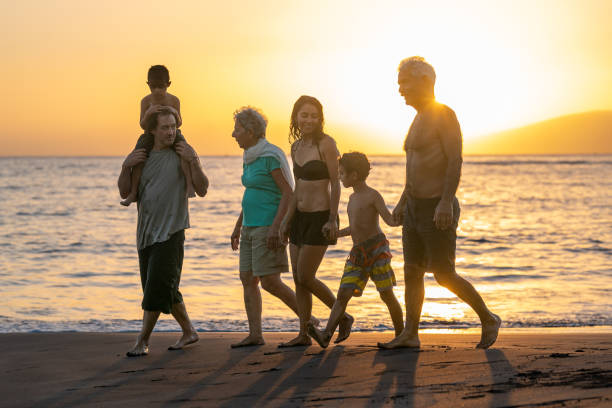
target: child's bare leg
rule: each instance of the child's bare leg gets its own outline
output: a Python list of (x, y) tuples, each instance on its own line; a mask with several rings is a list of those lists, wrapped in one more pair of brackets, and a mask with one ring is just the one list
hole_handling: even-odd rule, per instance
[(145, 163), (141, 163), (132, 169), (131, 178), (131, 189), (129, 194), (126, 199), (120, 202), (121, 205), (128, 206), (132, 203), (137, 201), (138, 193), (138, 188), (143, 169)]
[(391, 287), (387, 290), (384, 290), (379, 293), (381, 299), (386, 305), (389, 311), (393, 324), (396, 338), (404, 330), (403, 313), (401, 306)]
[[(319, 330), (313, 325), (309, 323), (308, 328), (308, 334), (323, 348), (327, 347), (335, 330), (339, 324), (340, 321), (344, 316), (347, 305), (353, 294), (353, 290), (349, 288), (340, 288), (335, 301), (332, 307), (326, 328), (322, 331)], [(350, 332), (343, 338), (340, 341), (345, 340), (348, 336)], [(335, 343), (339, 342), (337, 339)]]
[(183, 160), (181, 160), (181, 167), (185, 176), (186, 182), (186, 187), (187, 197), (191, 197), (189, 198), (195, 197), (195, 190), (193, 186), (192, 175), (190, 165), (187, 161)]

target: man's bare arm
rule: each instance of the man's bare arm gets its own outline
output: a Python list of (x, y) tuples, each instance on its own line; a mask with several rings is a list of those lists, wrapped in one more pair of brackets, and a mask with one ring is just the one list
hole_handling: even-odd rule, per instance
[(394, 223), (398, 225), (402, 223), (408, 194), (408, 170), (409, 166), (408, 159), (408, 152), (406, 156), (405, 180), (404, 187), (401, 195), (399, 200), (394, 209), (392, 213), (394, 219)]
[(461, 131), (456, 117), (453, 111), (447, 107), (443, 107), (439, 122), (439, 132), (442, 148), (447, 160), (447, 167), (445, 172), (442, 196), (435, 210), (433, 221), (438, 229), (444, 230), (451, 226), (454, 218), (453, 209), (453, 200), (458, 187), (461, 173), (462, 159), (462, 148)]
[(442, 200), (451, 203), (455, 195), (460, 181), (462, 162), (462, 137), (459, 123), (454, 112), (450, 108), (446, 107), (442, 113), (440, 132), (443, 151), (447, 158), (447, 167), (445, 175), (444, 184), (442, 195)]

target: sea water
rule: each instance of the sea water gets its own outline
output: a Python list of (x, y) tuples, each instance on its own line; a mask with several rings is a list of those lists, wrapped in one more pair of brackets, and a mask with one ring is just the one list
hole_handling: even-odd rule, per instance
[[(462, 208), (457, 241), (457, 271), (476, 287), (491, 310), (503, 317), (505, 327), (599, 327), (612, 325), (612, 156), (466, 156), (458, 196)], [(55, 331), (138, 331), (141, 317), (141, 291), (136, 246), (136, 205), (121, 207), (116, 183), (123, 158), (0, 158), (0, 332)], [(242, 159), (238, 157), (202, 157), (203, 167), (211, 182), (207, 197), (190, 200), (191, 229), (187, 230), (181, 288), (187, 309), (198, 331), (247, 331), (247, 325), (238, 270), (238, 253), (231, 250), (230, 236), (240, 211)], [(426, 274), (422, 328), (477, 328), (478, 318), (468, 306)], [(373, 156), (369, 184), (380, 191), (391, 210), (403, 191), (405, 160), (403, 156)], [(347, 310), (356, 317), (355, 330), (390, 330), (393, 324), (371, 281), (361, 297), (352, 299)], [(347, 236), (329, 249), (316, 276), (336, 292), (351, 243)], [(283, 303), (263, 291), (263, 322), (265, 331), (297, 330), (297, 317)], [(382, 225), (389, 240), (398, 284), (394, 291), (403, 306), (404, 292), (401, 228)], [(350, 191), (343, 188), (340, 206), (341, 227), (347, 226), (346, 205)], [(315, 298), (313, 313), (324, 321), (330, 311)], [(158, 325), (159, 330), (180, 330), (171, 317), (165, 316)], [(283, 274), (284, 281), (293, 288), (291, 273)]]

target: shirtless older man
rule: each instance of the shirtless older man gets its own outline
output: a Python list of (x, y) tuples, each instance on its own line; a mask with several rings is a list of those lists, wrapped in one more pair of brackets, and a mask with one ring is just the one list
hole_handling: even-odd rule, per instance
[(482, 326), (482, 336), (477, 348), (488, 348), (495, 342), (501, 325), (501, 319), (489, 310), (481, 297), (472, 285), (455, 272), (456, 231), (460, 210), (455, 194), (459, 183), (462, 163), (462, 139), (460, 127), (453, 109), (437, 102), (434, 95), (435, 73), (433, 67), (421, 57), (409, 57), (400, 63), (398, 76), (399, 92), (404, 98), (407, 105), (414, 107), (417, 113), (407, 135), (404, 145), (407, 160), (405, 188), (393, 214), (398, 222), (403, 219), (403, 229), (402, 233), (404, 256), (406, 323), (403, 332), (389, 343), (378, 343), (381, 348), (419, 347), (418, 327), (424, 298), (424, 272), (431, 271), (438, 283), (447, 288), (472, 307), (479, 316)]

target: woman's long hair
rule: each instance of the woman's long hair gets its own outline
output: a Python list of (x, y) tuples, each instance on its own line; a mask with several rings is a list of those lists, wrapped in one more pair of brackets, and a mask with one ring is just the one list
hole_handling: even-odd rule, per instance
[(290, 145), (303, 137), (298, 127), (297, 118), (298, 113), (305, 104), (311, 104), (317, 109), (320, 119), (320, 127), (314, 136), (314, 142), (317, 143), (326, 135), (323, 132), (324, 117), (322, 104), (315, 98), (311, 96), (303, 95), (302, 94), (294, 104), (291, 116), (289, 138)]

